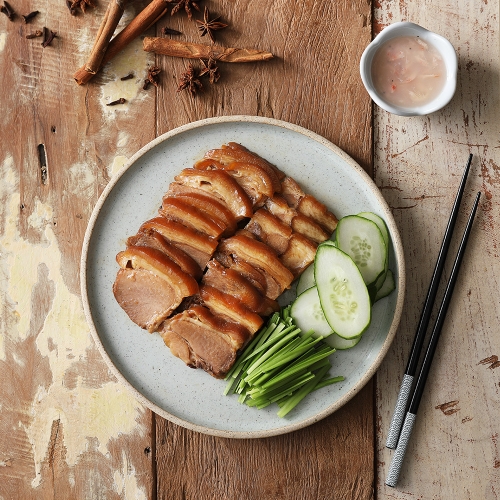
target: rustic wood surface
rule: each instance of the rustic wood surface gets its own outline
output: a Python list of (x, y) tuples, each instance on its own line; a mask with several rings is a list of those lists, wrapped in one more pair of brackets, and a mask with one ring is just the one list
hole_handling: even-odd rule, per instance
[[(407, 296), (399, 331), (390, 351), (378, 371), (376, 392), (377, 490), (379, 498), (408, 499), (496, 499), (500, 496), (499, 402), (500, 364), (496, 363), (500, 350), (498, 330), (500, 315), (499, 293), (500, 289), (499, 238), (500, 137), (499, 100), (500, 95), (499, 2), (421, 1), (375, 2), (374, 33), (391, 23), (403, 20), (413, 21), (448, 38), (455, 47), (459, 60), (458, 86), (454, 99), (443, 110), (426, 117), (400, 118), (375, 108), (374, 164), (375, 180), (392, 209), (402, 235), (407, 267)], [(397, 489), (386, 487), (384, 483), (393, 453), (384, 446), (397, 393), (448, 218), (469, 152), (474, 155), (455, 235), (443, 276), (443, 284), (449, 275), (466, 219), (477, 191), (483, 193), (475, 223), (422, 401)], [(438, 295), (438, 303), (444, 292), (443, 285)]]
[[(195, 98), (176, 92), (178, 79), (189, 62), (143, 52), (138, 38), (87, 86), (77, 87), (71, 74), (86, 61), (107, 5), (103, 0), (72, 17), (63, 0), (10, 0), (18, 15), (13, 23), (0, 13), (1, 111), (0, 176), (0, 499), (58, 498), (155, 499), (242, 499), (497, 498), (499, 489), (498, 409), (499, 397), (496, 363), (500, 348), (496, 327), (499, 322), (498, 209), (494, 188), (500, 183), (498, 157), (500, 122), (498, 118), (499, 60), (498, 0), (467, 5), (458, 1), (374, 2), (374, 19), (370, 2), (208, 0), (200, 3), (229, 22), (230, 28), (216, 34), (223, 45), (271, 50), (277, 58), (260, 64), (221, 65), (221, 81)], [(337, 144), (374, 175), (398, 222), (407, 257), (408, 295), (399, 334), (376, 377), (346, 406), (322, 422), (288, 435), (258, 440), (231, 440), (196, 434), (162, 419), (139, 404), (109, 372), (92, 341), (82, 311), (78, 279), (81, 244), (90, 212), (109, 179), (138, 149), (163, 132), (201, 118), (236, 114), (261, 115), (285, 120), (307, 127)], [(392, 454), (383, 444), (414, 330), (459, 178), (469, 151), (475, 155), (459, 226), (461, 230), (474, 193), (480, 188), (485, 195), (431, 375), (438, 381), (426, 390), (398, 489), (385, 488), (384, 481)], [(460, 57), (459, 84), (455, 98), (444, 110), (428, 117), (402, 119), (376, 109), (373, 122), (371, 104), (358, 76), (358, 59), (374, 33), (397, 20), (411, 20), (450, 38)], [(188, 41), (200, 41), (195, 25), (183, 12), (160, 20), (146, 35), (158, 35), (162, 25), (181, 30)], [(28, 41), (24, 36), (44, 26), (58, 32), (52, 45), (42, 49), (40, 37)], [(147, 67), (156, 64), (162, 69), (160, 87), (142, 90)], [(138, 1), (129, 4), (119, 27), (123, 27), (144, 4)], [(19, 15), (35, 10), (41, 13), (27, 25)], [(105, 105), (122, 96), (128, 103), (114, 107)], [(121, 81), (132, 70), (135, 78)]]

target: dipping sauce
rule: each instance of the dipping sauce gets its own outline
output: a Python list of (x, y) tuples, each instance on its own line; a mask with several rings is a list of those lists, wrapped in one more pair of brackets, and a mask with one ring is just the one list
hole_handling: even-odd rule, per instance
[(374, 87), (381, 98), (393, 105), (408, 108), (420, 106), (429, 103), (439, 95), (446, 82), (446, 66), (438, 50), (428, 42), (416, 36), (401, 36), (389, 40), (383, 44), (373, 57), (371, 74)]

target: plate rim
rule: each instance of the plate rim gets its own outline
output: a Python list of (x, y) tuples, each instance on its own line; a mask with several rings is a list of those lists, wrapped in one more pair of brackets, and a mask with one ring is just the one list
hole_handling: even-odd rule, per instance
[[(229, 116), (206, 118), (177, 127), (157, 137), (138, 150), (108, 182), (92, 211), (84, 236), (80, 264), (80, 282), (81, 296), (85, 317), (93, 339), (102, 357), (113, 374), (141, 404), (162, 417), (174, 423), (190, 430), (218, 437), (244, 439), (269, 437), (288, 433), (304, 428), (329, 416), (346, 404), (366, 385), (378, 369), (395, 337), (401, 318), (405, 295), (406, 277), (404, 254), (400, 234), (389, 206), (374, 181), (356, 161), (338, 146), (311, 130), (285, 121), (265, 117), (244, 115)], [(102, 208), (108, 196), (125, 172), (141, 157), (158, 145), (175, 136), (191, 130), (209, 125), (230, 122), (256, 123), (280, 127), (302, 134), (326, 147), (339, 156), (362, 177), (385, 212), (385, 220), (391, 233), (394, 252), (398, 263), (398, 294), (393, 319), (385, 340), (378, 354), (356, 385), (337, 401), (318, 413), (296, 423), (264, 430), (248, 431), (235, 431), (216, 429), (192, 423), (168, 412), (151, 401), (129, 382), (113, 362), (107, 352), (96, 329), (90, 308), (87, 286), (87, 262), (90, 242), (94, 228)]]

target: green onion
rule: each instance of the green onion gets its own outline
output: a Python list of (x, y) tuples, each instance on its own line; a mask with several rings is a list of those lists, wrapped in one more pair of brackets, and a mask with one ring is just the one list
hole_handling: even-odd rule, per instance
[(280, 313), (275, 313), (261, 329), (240, 356), (226, 377), (227, 383), (223, 394), (238, 394), (238, 402), (260, 409), (275, 403), (279, 406), (278, 416), (284, 417), (310, 392), (342, 380), (344, 377), (328, 377), (327, 371), (331, 368), (329, 357), (335, 350), (324, 343), (322, 337), (315, 338), (312, 330), (303, 333), (295, 324), (290, 314), (290, 306), (282, 309)]

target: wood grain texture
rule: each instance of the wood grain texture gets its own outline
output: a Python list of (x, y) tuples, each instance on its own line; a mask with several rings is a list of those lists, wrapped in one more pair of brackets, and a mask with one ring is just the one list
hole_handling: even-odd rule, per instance
[[(0, 149), (0, 306), (0, 499), (57, 498), (151, 498), (153, 465), (150, 452), (152, 416), (111, 375), (91, 339), (80, 302), (79, 261), (84, 232), (93, 206), (117, 165), (154, 137), (154, 120), (150, 120), (138, 131), (134, 124), (140, 112), (149, 111), (154, 117), (154, 98), (145, 95), (140, 109), (109, 109), (104, 105), (112, 94), (115, 78), (112, 66), (98, 84), (80, 90), (71, 79), (72, 71), (84, 62), (106, 7), (103, 3), (85, 15), (71, 16), (64, 2), (12, 1), (18, 16), (13, 23), (0, 16), (0, 63), (3, 69), (0, 99), (2, 139)], [(50, 47), (42, 48), (40, 38), (26, 40), (25, 35), (44, 26), (58, 32)], [(20, 16), (36, 9), (41, 13), (29, 24), (24, 24)], [(41, 147), (45, 158), (39, 159)]]
[[(267, 1), (259, 0), (250, 3), (238, 1), (204, 2), (214, 15), (222, 14), (231, 27), (217, 33), (217, 42), (225, 46), (253, 48), (272, 51), (274, 60), (253, 64), (220, 64), (221, 80), (212, 86), (206, 81), (204, 91), (192, 98), (188, 93), (177, 94), (178, 79), (191, 62), (157, 55), (156, 64), (162, 68), (164, 80), (158, 94), (157, 113), (158, 135), (188, 122), (212, 116), (242, 114), (267, 116), (292, 122), (317, 132), (341, 147), (370, 172), (371, 166), (371, 105), (359, 79), (358, 66), (360, 54), (371, 38), (370, 4), (363, 2)], [(156, 416), (158, 499), (301, 499), (372, 499), (374, 474), (373, 385), (372, 380), (362, 392), (340, 411), (313, 426), (285, 436), (256, 440), (230, 440), (201, 435), (174, 425)], [(183, 32), (186, 40), (196, 42), (199, 38), (194, 24), (187, 21), (186, 15), (175, 15), (158, 23)]]
[[(500, 316), (498, 297), (500, 278), (498, 258), (500, 204), (498, 198), (500, 183), (499, 151), (500, 123), (498, 116), (499, 94), (499, 1), (465, 3), (453, 0), (446, 2), (377, 2), (374, 24), (377, 32), (390, 23), (402, 20), (413, 21), (448, 38), (455, 47), (459, 60), (458, 88), (448, 107), (427, 117), (400, 118), (376, 109), (374, 121), (375, 137), (375, 179), (392, 208), (402, 236), (407, 265), (407, 298), (399, 331), (391, 350), (377, 373), (377, 489), (379, 497), (399, 499), (429, 498), (498, 499), (500, 489), (498, 436), (500, 425), (498, 416), (500, 375), (496, 359), (500, 352), (500, 339), (497, 333)], [(483, 194), (476, 220), (420, 408), (397, 489), (385, 487), (384, 482), (393, 452), (385, 448), (385, 441), (399, 386), (453, 201), (469, 152), (475, 155), (443, 281), (449, 276), (452, 262), (476, 192), (481, 190)], [(437, 297), (440, 301), (444, 290), (444, 282)]]

